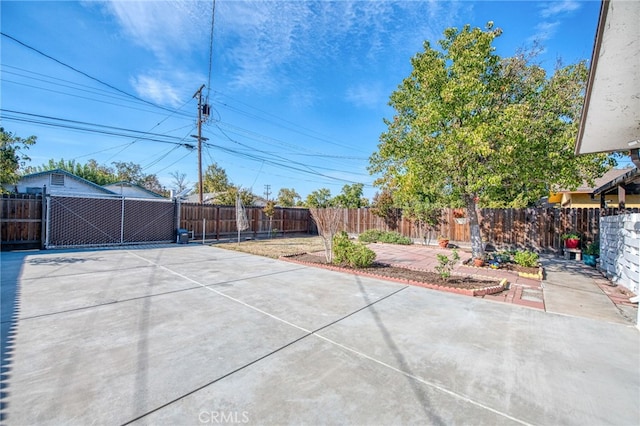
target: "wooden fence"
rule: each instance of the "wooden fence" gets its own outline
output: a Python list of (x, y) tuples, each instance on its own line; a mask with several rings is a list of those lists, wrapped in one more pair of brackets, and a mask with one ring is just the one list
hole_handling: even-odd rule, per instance
[(0, 201), (0, 230), (2, 249), (7, 250), (19, 248), (24, 249), (41, 248), (42, 244), (44, 227), (43, 222), (43, 197), (40, 195), (16, 194), (2, 194)]
[[(541, 251), (559, 251), (562, 246), (561, 234), (571, 231), (577, 231), (587, 239), (597, 240), (601, 214), (616, 214), (616, 210), (586, 209), (548, 209), (530, 208), (526, 209), (480, 209), (479, 214), (483, 238), (497, 248), (529, 248)], [(370, 229), (395, 230), (417, 242), (433, 243), (440, 234), (454, 242), (466, 244), (470, 243), (470, 232), (468, 223), (458, 223), (451, 209), (442, 209), (439, 224), (431, 229), (402, 216), (398, 210), (398, 220), (388, 224), (384, 219), (374, 215), (369, 208), (356, 209), (343, 209), (341, 216), (341, 229), (349, 233), (358, 234)], [(45, 226), (43, 216), (45, 197), (32, 195), (4, 195), (0, 198), (1, 206), (1, 240), (3, 249), (26, 248), (41, 248)], [(192, 204), (181, 204), (175, 223), (178, 228), (188, 229), (194, 239), (217, 239), (234, 237), (237, 233), (235, 207)], [(279, 236), (296, 233), (318, 233), (307, 208), (276, 208), (272, 219), (265, 215), (262, 207), (247, 207), (246, 212), (250, 228), (242, 232), (243, 237), (264, 237), (272, 233)], [(638, 209), (630, 209), (626, 212), (638, 212)]]
[[(202, 205), (196, 204), (182, 204), (180, 210), (179, 228), (188, 230), (195, 239), (218, 239), (237, 235), (236, 210), (235, 206)], [(286, 234), (314, 232), (315, 228), (312, 223), (308, 209), (296, 208), (276, 208), (273, 217), (269, 218), (263, 211), (263, 207), (245, 207), (249, 228), (242, 232), (242, 236), (263, 237), (272, 234), (281, 236)]]
[[(600, 218), (603, 213), (609, 215), (618, 213), (615, 209), (602, 210), (598, 208), (570, 209), (554, 209), (528, 208), (526, 209), (479, 209), (479, 216), (482, 235), (486, 242), (497, 248), (527, 248), (539, 251), (559, 252), (563, 246), (562, 234), (572, 231), (581, 233), (585, 240), (598, 240)], [(441, 236), (458, 243), (470, 243), (470, 228), (464, 219), (457, 221), (454, 215), (454, 209), (442, 209), (439, 224), (432, 228), (426, 227), (399, 214), (399, 220), (390, 223), (374, 215), (368, 207), (359, 209), (344, 209), (341, 216), (342, 230), (356, 235), (370, 229), (393, 230), (418, 242), (431, 243)], [(629, 213), (638, 211), (638, 209), (627, 209)]]

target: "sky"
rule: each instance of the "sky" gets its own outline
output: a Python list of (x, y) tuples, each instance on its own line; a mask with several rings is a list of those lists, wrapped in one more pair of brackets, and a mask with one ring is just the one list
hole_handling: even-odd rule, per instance
[(0, 76), (0, 126), (20, 137), (37, 136), (37, 142), (28, 152), (31, 167), (62, 159), (85, 163), (91, 158), (106, 166), (118, 161), (140, 164), (145, 174), (155, 174), (169, 190), (176, 183), (171, 173), (184, 173), (191, 186), (198, 182), (197, 125), (198, 101), (194, 95), (203, 84), (202, 98), (212, 109), (203, 126), (202, 170), (214, 162), (225, 170), (232, 183), (273, 199), (281, 188), (293, 188), (303, 197), (323, 187), (338, 195), (345, 184), (364, 183), (364, 195), (370, 200), (377, 191), (367, 170), (369, 156), (377, 150), (380, 134), (386, 130), (383, 119), (394, 116), (388, 97), (411, 72), (410, 58), (423, 49), (424, 40), (435, 46), (447, 27), (484, 27), (489, 20), (504, 31), (494, 44), (498, 54), (506, 58), (537, 43), (543, 48), (536, 60), (550, 73), (560, 59), (564, 65), (591, 58), (601, 1), (588, 0), (526, 1), (242, 1), (230, 0), (206, 1), (180, 0), (152, 1), (2, 1), (0, 5)]

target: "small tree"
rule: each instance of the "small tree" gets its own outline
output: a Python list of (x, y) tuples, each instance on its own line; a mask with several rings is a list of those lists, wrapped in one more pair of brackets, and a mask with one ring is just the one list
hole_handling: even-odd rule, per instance
[(331, 207), (324, 208), (310, 207), (309, 210), (314, 221), (318, 228), (318, 232), (324, 244), (326, 261), (332, 264), (333, 256), (333, 239), (336, 234), (341, 223), (339, 219), (342, 212), (342, 209)]
[(277, 204), (283, 207), (294, 207), (301, 198), (299, 194), (292, 188), (281, 188), (278, 193), (277, 200)]
[(272, 233), (272, 225), (273, 217), (275, 214), (275, 203), (273, 200), (269, 200), (263, 209), (264, 214), (269, 218), (269, 234), (271, 237)]
[(31, 159), (23, 152), (36, 143), (36, 136), (31, 136), (26, 139), (16, 136), (10, 132), (6, 132), (4, 128), (0, 128), (1, 143), (0, 148), (0, 192), (4, 192), (3, 184), (13, 184), (18, 181), (20, 168), (25, 166), (25, 162)]
[(381, 193), (376, 193), (374, 196), (371, 208), (371, 212), (375, 215), (384, 219), (387, 226), (392, 230), (396, 230), (398, 226), (398, 222), (401, 216), (401, 210), (396, 205), (391, 191), (386, 188), (384, 188)]

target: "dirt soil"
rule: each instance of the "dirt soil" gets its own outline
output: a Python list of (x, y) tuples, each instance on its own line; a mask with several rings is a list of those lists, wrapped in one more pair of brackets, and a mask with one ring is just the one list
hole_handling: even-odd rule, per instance
[[(323, 252), (324, 246), (320, 237), (316, 236), (310, 236), (306, 234), (287, 238), (264, 239), (236, 242), (216, 243), (217, 247), (249, 253), (274, 258), (285, 256), (293, 260), (314, 264), (320, 267), (330, 267), (334, 265), (327, 265)], [(379, 263), (375, 263), (372, 267), (360, 269), (358, 271), (378, 276), (455, 288), (466, 289), (480, 289), (497, 285), (496, 281), (482, 279), (466, 276), (453, 276), (445, 281), (435, 272), (419, 271), (406, 268), (397, 267)], [(354, 269), (347, 267), (341, 267), (345, 269)]]
[[(376, 262), (369, 268), (361, 268), (355, 269), (348, 266), (340, 266), (341, 268), (370, 274), (378, 276), (418, 282), (418, 283), (435, 284), (439, 286), (466, 289), (482, 289), (490, 286), (494, 286), (498, 283), (492, 280), (480, 279), (468, 276), (451, 276), (448, 280), (443, 280), (436, 272), (421, 271), (398, 267)], [(325, 266), (329, 266), (324, 257), (313, 254), (298, 254), (300, 255), (286, 256), (292, 260), (314, 264), (320, 267)]]

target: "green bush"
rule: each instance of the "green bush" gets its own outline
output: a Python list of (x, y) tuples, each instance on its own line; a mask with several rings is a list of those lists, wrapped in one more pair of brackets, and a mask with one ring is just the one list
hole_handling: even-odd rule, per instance
[(394, 244), (409, 245), (413, 244), (413, 241), (409, 238), (404, 236), (397, 232), (389, 231), (383, 231), (372, 229), (373, 230), (368, 230), (359, 235), (358, 240), (364, 243), (371, 243), (378, 242)]
[(539, 255), (537, 253), (530, 251), (517, 251), (513, 257), (515, 263), (521, 266), (526, 267), (534, 267), (538, 266), (539, 259)]
[(360, 242), (367, 243), (373, 243), (378, 242), (381, 238), (382, 233), (384, 232), (376, 229), (370, 229), (360, 234), (358, 238)]
[(351, 242), (348, 236), (344, 231), (334, 235), (333, 246), (333, 262), (337, 264), (345, 264), (354, 268), (363, 268), (371, 266), (376, 256), (375, 252), (374, 252), (363, 244)]

